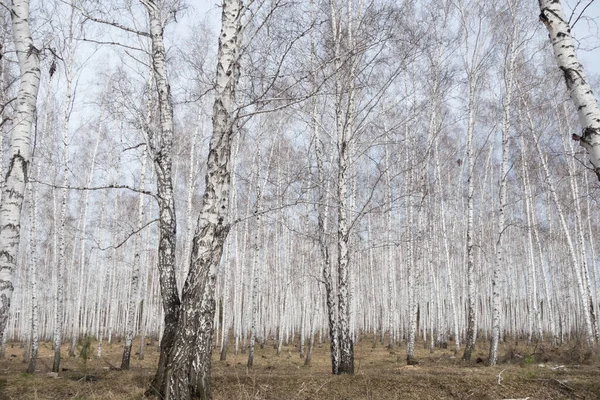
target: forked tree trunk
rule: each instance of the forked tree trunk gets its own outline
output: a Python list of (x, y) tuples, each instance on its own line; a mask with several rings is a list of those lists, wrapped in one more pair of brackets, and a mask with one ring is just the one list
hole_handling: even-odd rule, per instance
[[(332, 374), (338, 374), (339, 368), (339, 343), (337, 317), (337, 306), (335, 297), (334, 284), (331, 274), (331, 257), (329, 248), (328, 231), (329, 210), (327, 193), (329, 192), (325, 179), (324, 160), (325, 155), (324, 144), (320, 135), (318, 119), (318, 102), (315, 96), (312, 106), (311, 125), (312, 133), (315, 145), (315, 149), (317, 168), (317, 186), (318, 190), (317, 221), (318, 241), (320, 252), (322, 259), (322, 272), (326, 298), (328, 329), (330, 340), (330, 354), (332, 369)], [(316, 70), (316, 55), (314, 33), (311, 33), (311, 67)], [(313, 89), (316, 89), (317, 85), (315, 76), (317, 72), (313, 71), (312, 81)], [(314, 3), (311, 1), (311, 10), (314, 19)], [(278, 353), (280, 350), (282, 338), (281, 338)], [(284, 335), (280, 332), (280, 337)]]
[(216, 91), (213, 112), (213, 133), (210, 141), (205, 182), (205, 190), (202, 200), (201, 210), (193, 240), (189, 272), (183, 290), (181, 310), (173, 347), (170, 354), (166, 379), (157, 387), (165, 389), (161, 393), (164, 399), (188, 399), (193, 396), (203, 399), (211, 399), (210, 375), (212, 346), (212, 325), (214, 320), (215, 306), (214, 295), (215, 273), (223, 252), (223, 245), (229, 229), (227, 218), (229, 208), (230, 168), (231, 142), (236, 129), (235, 91), (240, 71), (239, 66), (242, 20), (245, 9), (242, 0), (224, 0), (223, 4), (221, 32), (219, 36), (219, 47), (216, 76)]

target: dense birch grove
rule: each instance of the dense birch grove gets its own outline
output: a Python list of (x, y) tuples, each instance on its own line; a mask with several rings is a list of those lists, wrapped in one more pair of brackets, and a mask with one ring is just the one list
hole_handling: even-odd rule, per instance
[[(513, 339), (560, 344), (574, 339), (595, 347), (599, 339), (600, 262), (598, 252), (599, 110), (593, 93), (598, 79), (577, 60), (576, 23), (582, 24), (584, 3), (574, 1), (476, 0), (223, 0), (218, 6), (183, 0), (69, 1), (14, 0), (0, 8), (1, 203), (0, 208), (0, 330), (3, 350), (8, 340), (25, 342), (29, 372), (35, 372), (38, 341), (52, 341), (55, 349), (54, 371), (60, 371), (60, 357), (74, 356), (77, 341), (88, 337), (96, 340), (95, 356), (102, 357), (102, 343), (124, 343), (122, 369), (128, 369), (131, 357), (144, 357), (144, 346), (132, 349), (134, 337), (161, 347), (161, 358), (149, 393), (169, 398), (210, 398), (210, 354), (216, 350), (224, 361), (229, 353), (248, 353), (248, 368), (254, 366), (254, 347), (269, 342), (280, 355), (283, 343), (298, 342), (298, 356), (309, 365), (314, 344), (331, 346), (332, 373), (354, 373), (354, 344), (363, 339), (404, 351), (408, 363), (415, 362), (414, 350), (417, 339), (431, 348), (451, 346), (459, 357), (469, 360), (476, 340), (490, 341), (489, 365), (497, 363), (499, 341)], [(70, 343), (70, 353), (60, 355), (60, 343)]]

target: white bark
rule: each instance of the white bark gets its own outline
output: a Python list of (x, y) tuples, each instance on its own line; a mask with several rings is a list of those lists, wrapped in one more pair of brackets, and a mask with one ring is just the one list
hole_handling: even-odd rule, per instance
[[(136, 309), (139, 301), (138, 296), (138, 291), (141, 265), (142, 261), (140, 254), (141, 250), (141, 233), (138, 233), (135, 241), (134, 258), (134, 262), (131, 280), (131, 291), (129, 297), (129, 304), (127, 310), (127, 322), (125, 342), (121, 365), (121, 369), (125, 370), (129, 369), (132, 343), (134, 335), (134, 323), (136, 319)], [(140, 193), (138, 201), (138, 216), (137, 231), (141, 232), (144, 222), (144, 206), (145, 195)], [(140, 190), (144, 191), (145, 187), (147, 156), (147, 151), (143, 151), (140, 181)]]
[(193, 242), (190, 268), (183, 292), (179, 324), (177, 328), (176, 341), (171, 352), (169, 366), (166, 376), (164, 395), (165, 399), (187, 399), (191, 396), (199, 396), (206, 399), (211, 399), (210, 375), (212, 346), (212, 323), (215, 311), (214, 290), (214, 274), (222, 256), (224, 242), (229, 230), (227, 218), (229, 209), (229, 194), (231, 174), (230, 160), (232, 139), (237, 127), (235, 93), (240, 71), (239, 64), (242, 28), (242, 20), (245, 10), (242, 0), (224, 0), (217, 66), (215, 99), (213, 111), (213, 133), (210, 141), (205, 182), (205, 190)]
[(29, 16), (29, 0), (14, 0), (11, 11), (11, 15), (13, 26), (13, 34), (20, 70), (20, 84), (17, 96), (15, 121), (11, 137), (8, 169), (4, 178), (4, 185), (2, 189), (2, 200), (0, 206), (0, 335), (4, 338), (7, 324), (13, 290), (13, 280), (18, 257), (18, 249), (20, 240), (21, 212), (28, 174), (28, 168), (31, 158), (31, 129), (36, 110), (36, 103), (40, 79), (40, 60), (39, 50), (35, 47), (30, 33)]
[(526, 108), (526, 113), (529, 124), (530, 132), (534, 140), (538, 156), (541, 162), (548, 187), (558, 213), (559, 221), (567, 242), (569, 254), (576, 279), (576, 284), (582, 304), (585, 331), (588, 344), (593, 344), (595, 340), (593, 333), (590, 310), (582, 275), (581, 266), (577, 256), (575, 248), (561, 203), (556, 190), (554, 186), (554, 182), (547, 162), (541, 149), (537, 135), (525, 100), (522, 100)]
[(582, 129), (582, 136), (573, 134), (573, 139), (578, 141), (588, 151), (589, 157), (595, 173), (600, 180), (600, 108), (587, 79), (582, 65), (578, 60), (572, 35), (561, 4), (559, 0), (538, 0), (541, 14), (540, 19), (545, 25), (548, 30), (558, 67), (562, 71), (569, 94), (576, 108)]
[(502, 158), (500, 174), (500, 185), (498, 219), (496, 249), (492, 281), (492, 316), (491, 337), (488, 362), (489, 366), (497, 364), (498, 343), (500, 336), (501, 302), (501, 275), (505, 265), (504, 256), (505, 215), (505, 209), (507, 205), (507, 184), (508, 162), (511, 108), (511, 104), (515, 61), (518, 51), (517, 42), (518, 34), (517, 21), (513, 20), (513, 25), (509, 38), (508, 57), (508, 61), (505, 67), (505, 93), (503, 105), (502, 134), (502, 149), (501, 147)]

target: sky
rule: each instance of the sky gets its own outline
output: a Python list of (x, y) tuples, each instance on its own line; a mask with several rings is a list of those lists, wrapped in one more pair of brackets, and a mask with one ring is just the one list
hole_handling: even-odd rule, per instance
[[(573, 23), (585, 7), (582, 17), (576, 23), (572, 31), (574, 36), (578, 41), (580, 45), (578, 51), (578, 55), (586, 71), (594, 74), (600, 76), (600, 1), (592, 0), (563, 0), (563, 5), (567, 16), (571, 15), (573, 8), (575, 8), (576, 12), (572, 19)], [(201, 18), (209, 24), (213, 31), (214, 37), (206, 39), (212, 39), (216, 41), (216, 35), (219, 29), (220, 9), (219, 0), (189, 0), (190, 10), (184, 22), (180, 28), (183, 32), (196, 18)]]
[[(585, 11), (582, 18), (579, 19), (572, 30), (573, 36), (579, 42), (580, 46), (578, 50), (578, 57), (583, 65), (585, 70), (596, 75), (600, 75), (600, 2), (594, 1)], [(568, 7), (572, 8), (578, 1), (569, 0), (565, 5), (567, 16), (571, 15), (571, 11)], [(589, 0), (585, 0), (577, 9), (578, 11), (576, 15), (579, 15), (585, 4), (589, 4)], [(572, 22), (577, 18), (573, 17)], [(596, 87), (596, 92), (599, 90)]]

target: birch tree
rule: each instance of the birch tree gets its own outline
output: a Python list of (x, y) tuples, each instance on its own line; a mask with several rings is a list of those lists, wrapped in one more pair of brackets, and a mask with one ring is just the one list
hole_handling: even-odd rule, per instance
[(176, 233), (176, 214), (173, 193), (172, 170), (172, 153), (174, 129), (172, 101), (167, 73), (166, 54), (163, 37), (165, 20), (163, 20), (163, 2), (159, 0), (141, 0), (148, 13), (152, 51), (151, 58), (152, 71), (158, 104), (159, 122), (155, 132), (152, 126), (146, 128), (147, 141), (149, 150), (153, 158), (157, 184), (157, 198), (159, 210), (159, 222), (158, 267), (164, 314), (164, 330), (162, 338), (158, 369), (152, 385), (159, 393), (163, 393), (164, 381), (171, 350), (175, 341), (175, 336), (179, 314), (180, 299), (177, 290), (175, 271)]
[[(189, 272), (183, 289), (181, 309), (173, 345), (161, 351), (168, 356), (168, 367), (164, 370), (159, 370), (151, 386), (164, 399), (187, 399), (192, 397), (211, 398), (210, 377), (210, 368), (212, 349), (212, 322), (214, 318), (215, 306), (214, 294), (215, 272), (221, 258), (224, 242), (228, 232), (227, 216), (229, 199), (231, 143), (236, 127), (235, 104), (235, 90), (239, 75), (239, 65), (242, 23), (245, 8), (242, 0), (224, 0), (216, 77), (216, 92), (213, 113), (213, 133), (210, 141), (205, 182), (205, 192), (202, 198), (201, 210), (193, 240)], [(155, 5), (147, 2), (151, 18), (153, 40), (162, 42), (162, 31), (157, 16), (152, 15)], [(164, 47), (161, 56), (164, 63)], [(168, 85), (159, 90), (168, 90)]]
[(570, 96), (576, 109), (582, 129), (582, 135), (573, 134), (572, 139), (577, 141), (587, 150), (592, 168), (600, 181), (600, 109), (582, 65), (577, 58), (575, 44), (570, 27), (562, 7), (560, 0), (538, 0), (540, 11), (540, 19), (548, 30), (557, 64), (563, 75)]
[(506, 63), (504, 70), (505, 91), (503, 105), (501, 132), (501, 151), (502, 157), (500, 173), (500, 184), (498, 218), (496, 250), (492, 281), (492, 325), (488, 364), (495, 365), (497, 361), (498, 343), (500, 336), (501, 298), (501, 274), (505, 264), (504, 255), (504, 242), (505, 231), (507, 227), (505, 223), (505, 210), (508, 201), (507, 194), (509, 143), (509, 138), (511, 126), (511, 106), (515, 60), (519, 51), (518, 44), (519, 37), (517, 15), (519, 3), (508, 0), (506, 12), (510, 15), (510, 21), (508, 37), (508, 46), (505, 57)]
[[(475, 168), (474, 145), (474, 135), (476, 112), (478, 105), (478, 97), (482, 76), (482, 62), (485, 58), (486, 43), (490, 32), (485, 25), (484, 19), (486, 15), (485, 5), (476, 1), (468, 5), (476, 11), (474, 16), (469, 15), (465, 4), (460, 0), (459, 5), (460, 18), (465, 38), (465, 65), (468, 83), (467, 147), (467, 222), (466, 241), (468, 293), (468, 304), (467, 331), (465, 343), (465, 351), (462, 358), (469, 361), (474, 348), (476, 338), (477, 320), (476, 310), (477, 292), (475, 280), (474, 211)], [(475, 28), (472, 27), (470, 18), (480, 19), (475, 22)]]
[(40, 50), (34, 45), (30, 29), (30, 5), (28, 0), (13, 0), (11, 14), (13, 29), (13, 37), (17, 54), (20, 72), (15, 121), (10, 140), (9, 161), (2, 190), (2, 199), (0, 203), (0, 334), (4, 341), (12, 295), (14, 289), (13, 282), (15, 271), (17, 265), (21, 223), (21, 212), (28, 175), (28, 168), (31, 161), (31, 130), (36, 111), (36, 104), (40, 81)]

